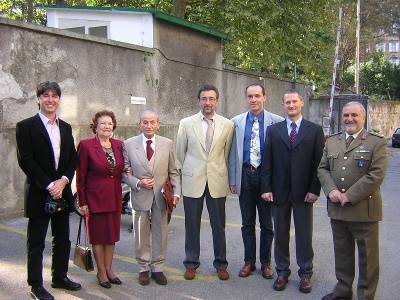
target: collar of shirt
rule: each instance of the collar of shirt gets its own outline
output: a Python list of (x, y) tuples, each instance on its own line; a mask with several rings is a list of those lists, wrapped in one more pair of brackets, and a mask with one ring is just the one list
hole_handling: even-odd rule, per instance
[[(205, 116), (203, 115), (201, 111), (200, 112), (201, 118), (203, 131), (204, 135), (205, 136), (206, 136), (207, 128), (208, 128), (208, 124), (206, 120), (204, 120)], [(212, 126), (215, 130), (215, 120), (216, 114), (215, 112), (212, 118), (211, 117), (212, 122)]]
[[(40, 110), (38, 113), (38, 114), (41, 120), (46, 127), (48, 123), (49, 124), (54, 125), (50, 122), (52, 121), (48, 118), (42, 113), (41, 112)], [(56, 115), (55, 122), (57, 125), (58, 127), (58, 118)]]
[[(205, 117), (200, 110), (201, 120), (206, 123), (207, 123), (204, 119)], [(216, 114), (215, 112), (211, 119), (213, 122), (212, 121), (213, 125), (215, 122), (215, 118)]]
[(155, 152), (155, 143), (156, 145), (155, 135), (150, 139), (146, 138), (142, 132), (141, 136), (142, 134), (142, 141), (143, 147), (146, 153), (147, 149), (147, 140), (152, 140), (151, 147)]
[[(356, 133), (351, 135), (352, 136), (353, 136), (354, 140), (355, 140), (364, 128), (363, 128)], [(349, 133), (348, 135), (347, 131), (345, 134), (346, 138), (347, 139), (350, 135)]]
[(252, 123), (254, 119), (256, 116), (257, 118), (259, 123), (264, 123), (262, 122), (263, 120), (264, 114), (264, 110), (262, 110), (258, 115), (254, 115), (253, 113), (249, 111), (248, 115), (248, 119), (249, 117)]
[[(288, 118), (286, 118), (287, 128), (288, 132), (288, 136), (292, 130), (291, 124), (294, 122), (292, 121)], [(296, 131), (298, 134), (299, 130), (299, 129), (301, 125), (302, 120), (302, 116), (300, 116), (300, 118), (296, 121), (295, 122), (296, 126), (297, 124)]]

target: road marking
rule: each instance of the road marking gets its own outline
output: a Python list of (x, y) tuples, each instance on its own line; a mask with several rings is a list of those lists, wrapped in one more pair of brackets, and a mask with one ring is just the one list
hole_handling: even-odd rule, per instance
[[(176, 268), (165, 266), (164, 269), (167, 274), (172, 274), (172, 276), (168, 276), (176, 280), (180, 280), (185, 281), (183, 276), (184, 270)], [(0, 230), (3, 231), (15, 234), (26, 237), (27, 235), (26, 230), (18, 229), (5, 225), (0, 223)], [(199, 273), (196, 273), (196, 280), (209, 283), (217, 281), (217, 275), (203, 275)], [(114, 254), (114, 258), (120, 261), (128, 263), (139, 266), (135, 258)], [(51, 243), (52, 240), (51, 237), (46, 237), (46, 242)]]

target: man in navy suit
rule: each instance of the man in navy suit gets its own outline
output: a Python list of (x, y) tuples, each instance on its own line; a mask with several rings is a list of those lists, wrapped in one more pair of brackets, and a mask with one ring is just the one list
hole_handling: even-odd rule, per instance
[[(19, 165), (26, 175), (24, 202), (24, 215), (29, 218), (27, 230), (27, 261), (28, 283), (31, 287), (31, 296), (35, 299), (55, 299), (43, 286), (42, 268), (43, 253), (48, 225), (50, 220), (53, 235), (52, 246), (52, 287), (70, 290), (79, 290), (81, 285), (70, 280), (67, 275), (70, 250), (69, 229), (69, 212), (73, 210), (73, 198), (70, 184), (74, 175), (77, 159), (71, 126), (57, 117), (56, 112), (60, 102), (61, 90), (57, 83), (48, 81), (38, 85), (37, 90), (39, 113), (16, 124), (17, 153)], [(52, 214), (46, 213), (44, 209), (46, 200), (50, 196), (56, 201), (63, 199), (68, 203), (68, 208)]]
[(265, 201), (261, 198), (260, 187), (260, 177), (262, 158), (264, 152), (265, 142), (265, 135), (267, 127), (283, 120), (283, 118), (265, 110), (264, 106), (267, 100), (264, 87), (260, 84), (256, 83), (248, 86), (245, 90), (246, 101), (248, 105), (249, 111), (236, 116), (232, 120), (234, 123), (234, 135), (229, 157), (229, 181), (231, 193), (238, 195), (242, 219), (242, 237), (244, 245), (244, 264), (239, 273), (239, 277), (247, 277), (255, 270), (256, 256), (256, 235), (255, 231), (256, 215), (256, 210), (258, 212), (260, 227), (260, 244), (259, 257), (261, 265), (261, 273), (264, 278), (269, 279), (273, 279), (273, 270), (270, 265), (271, 261), (271, 248), (274, 234), (273, 231), (271, 208), (271, 204)]
[(275, 237), (274, 255), (278, 277), (274, 283), (273, 288), (278, 291), (285, 289), (290, 273), (289, 236), (292, 210), (294, 219), (296, 244), (296, 257), (299, 268), (298, 274), (300, 278), (299, 290), (304, 293), (308, 293), (312, 291), (311, 279), (313, 268), (312, 230), (313, 226), (313, 204), (318, 198), (321, 186), (317, 176), (317, 170), (323, 152), (324, 140), (322, 127), (304, 119), (301, 112), (304, 102), (300, 94), (293, 89), (285, 93), (283, 97), (283, 107), (287, 116), (286, 120), (268, 127), (267, 132), (265, 153), (262, 168), (261, 183), (262, 199), (273, 204), (273, 213)]

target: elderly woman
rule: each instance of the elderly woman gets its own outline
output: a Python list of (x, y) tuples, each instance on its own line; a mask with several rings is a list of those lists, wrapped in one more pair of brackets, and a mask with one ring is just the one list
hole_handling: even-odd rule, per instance
[(92, 244), (93, 251), (97, 267), (97, 277), (99, 285), (105, 288), (111, 288), (111, 284), (121, 284), (121, 280), (115, 275), (112, 269), (112, 265), (115, 243), (120, 239), (120, 232), (122, 197), (121, 183), (122, 173), (124, 169), (123, 149), (123, 145), (121, 141), (112, 138), (113, 131), (116, 127), (116, 120), (113, 112), (104, 110), (96, 113), (93, 118), (90, 126), (95, 136), (81, 141), (78, 146), (77, 188), (79, 204), (80, 208), (84, 214), (87, 226), (89, 243)]

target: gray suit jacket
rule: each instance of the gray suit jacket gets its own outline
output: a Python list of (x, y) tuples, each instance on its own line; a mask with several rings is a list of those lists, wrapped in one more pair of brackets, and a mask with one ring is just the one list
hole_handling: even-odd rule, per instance
[[(246, 119), (249, 112), (246, 112), (231, 118), (234, 123), (234, 134), (232, 144), (229, 155), (229, 186), (235, 186), (238, 195), (240, 195), (241, 185), (242, 170), (243, 160), (243, 150)], [(284, 120), (284, 118), (278, 115), (269, 112), (264, 109), (264, 137), (266, 141), (266, 131), (267, 127), (273, 124)]]
[[(157, 205), (161, 210), (165, 210), (165, 203), (161, 191), (164, 184), (169, 176), (175, 194), (180, 196), (181, 192), (180, 176), (176, 167), (172, 141), (169, 139), (156, 135), (155, 140), (154, 166), (151, 170), (143, 145), (143, 136), (139, 135), (128, 139), (124, 141), (124, 156), (125, 166), (131, 166), (133, 175), (123, 175), (123, 181), (127, 183), (131, 188), (131, 201), (134, 210), (146, 211), (150, 210), (154, 199)], [(153, 190), (149, 190), (137, 187), (137, 183), (144, 178), (154, 178), (155, 184)]]

